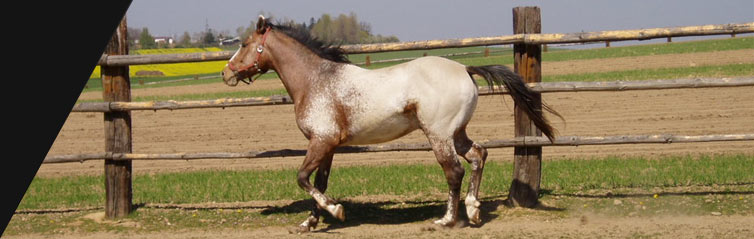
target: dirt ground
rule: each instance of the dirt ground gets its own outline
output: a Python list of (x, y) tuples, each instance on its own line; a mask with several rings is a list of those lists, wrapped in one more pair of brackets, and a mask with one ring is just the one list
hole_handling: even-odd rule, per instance
[[(615, 218), (589, 214), (580, 216), (562, 219), (548, 219), (537, 217), (494, 220), (479, 228), (468, 227), (449, 229), (431, 227), (427, 222), (387, 225), (366, 224), (353, 227), (340, 228), (301, 235), (289, 233), (290, 227), (266, 227), (255, 230), (190, 231), (117, 234), (103, 232), (86, 234), (44, 236), (40, 235), (8, 236), (8, 238), (154, 238), (172, 239), (177, 238), (339, 238), (750, 238), (754, 237), (754, 230), (751, 226), (753, 217), (743, 216), (704, 216), (682, 217), (672, 216), (645, 218)], [(509, 209), (513, 211), (529, 209)]]
[[(565, 122), (553, 117), (549, 117), (561, 135), (598, 136), (660, 134), (694, 135), (754, 133), (754, 87), (604, 92), (553, 93), (543, 95), (544, 100), (565, 117)], [(576, 238), (635, 237), (686, 238), (694, 237), (713, 238), (754, 238), (754, 216), (667, 216), (636, 219), (629, 217), (608, 218), (598, 215), (584, 215), (564, 218), (541, 217), (518, 217), (514, 220), (504, 217), (488, 222), (482, 228), (432, 229), (424, 222), (389, 225), (363, 225), (335, 229), (303, 236), (289, 234), (284, 227), (267, 227), (257, 230), (159, 232), (150, 234), (116, 235), (103, 233), (76, 235), (60, 235), (55, 237), (97, 238), (101, 237), (164, 238), (206, 238), (210, 237), (237, 238), (335, 238), (354, 237), (447, 238), (461, 236), (467, 238), (496, 238), (505, 237), (548, 238), (557, 237)], [(305, 149), (307, 142), (295, 125), (292, 105), (165, 111), (133, 111), (133, 153), (212, 152), (242, 152), (254, 150)], [(740, 50), (721, 54), (703, 53), (557, 62), (543, 64), (543, 74), (568, 74), (576, 72), (588, 72), (744, 63), (754, 63), (754, 50)], [(712, 154), (754, 154), (754, 142), (691, 143), (545, 147), (542, 154), (545, 160), (614, 156), (625, 157), (637, 156), (648, 157)], [(301, 163), (302, 157), (258, 159), (217, 159), (182, 161), (134, 161), (133, 172), (137, 174), (217, 169), (240, 170), (295, 168)], [(71, 113), (48, 154), (53, 155), (103, 152), (103, 116), (99, 113)], [(507, 96), (481, 96), (468, 130), (469, 136), (476, 141), (513, 137), (513, 101)], [(432, 152), (389, 152), (384, 153), (340, 154), (335, 156), (334, 166), (416, 163), (436, 164)], [(218, 84), (133, 90), (133, 96), (158, 95), (174, 95), (201, 92), (234, 91), (283, 88), (278, 80), (263, 80), (249, 86), (243, 85), (233, 88)], [(82, 163), (44, 164), (38, 171), (37, 177), (54, 177), (72, 175), (102, 175), (103, 162), (95, 160)], [(513, 152), (511, 148), (490, 149), (489, 160), (512, 161)], [(425, 142), (425, 137), (419, 132), (414, 132), (397, 141), (402, 142)], [(102, 97), (99, 92), (81, 94), (81, 100)], [(515, 214), (517, 210), (532, 210), (515, 208), (502, 210)]]

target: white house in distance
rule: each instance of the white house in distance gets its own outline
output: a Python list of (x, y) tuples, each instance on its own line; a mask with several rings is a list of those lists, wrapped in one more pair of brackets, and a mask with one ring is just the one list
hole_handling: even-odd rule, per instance
[(240, 38), (238, 37), (232, 37), (234, 38), (224, 39), (220, 39), (219, 45), (222, 46), (227, 45), (231, 45), (240, 43)]
[(174, 43), (174, 39), (171, 37), (154, 37), (155, 43), (161, 44), (160, 43), (164, 44), (173, 45)]
[[(174, 43), (174, 41), (173, 37), (154, 37), (154, 39), (155, 43), (160, 44), (164, 44), (171, 45), (171, 47)], [(135, 39), (134, 42), (135, 44), (139, 44), (139, 39)]]

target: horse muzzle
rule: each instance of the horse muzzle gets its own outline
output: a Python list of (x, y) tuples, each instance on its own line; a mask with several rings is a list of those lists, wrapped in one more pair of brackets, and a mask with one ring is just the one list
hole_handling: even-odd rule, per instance
[(222, 72), (222, 77), (225, 84), (229, 86), (237, 86), (239, 81), (239, 75), (235, 72), (229, 69), (229, 67), (225, 67)]

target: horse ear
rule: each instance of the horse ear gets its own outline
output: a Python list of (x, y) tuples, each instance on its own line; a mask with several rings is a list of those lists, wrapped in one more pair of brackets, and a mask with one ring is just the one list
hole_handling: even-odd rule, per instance
[(267, 25), (265, 17), (263, 15), (259, 15), (258, 21), (257, 22), (256, 31), (261, 34), (264, 33), (266, 27), (265, 26)]

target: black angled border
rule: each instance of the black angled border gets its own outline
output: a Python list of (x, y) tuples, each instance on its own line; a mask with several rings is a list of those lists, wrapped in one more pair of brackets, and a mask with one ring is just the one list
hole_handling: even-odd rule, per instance
[(131, 0), (111, 0), (107, 1), (27, 1), (4, 7), (3, 22), (10, 27), (4, 29), (4, 49), (13, 48), (11, 56), (5, 55), (12, 64), (10, 68), (7, 64), (4, 71), (14, 75), (3, 77), (2, 94), (4, 102), (10, 102), (2, 111), (3, 155), (0, 159), (0, 182), (2, 182), (2, 203), (0, 207), (0, 236), (2, 236), (18, 205), (48, 152), (107, 44), (131, 3)]

